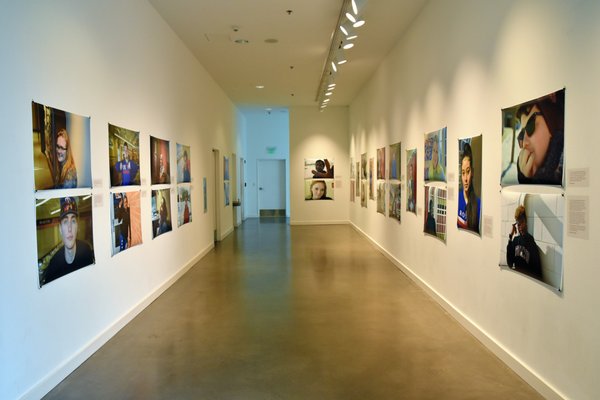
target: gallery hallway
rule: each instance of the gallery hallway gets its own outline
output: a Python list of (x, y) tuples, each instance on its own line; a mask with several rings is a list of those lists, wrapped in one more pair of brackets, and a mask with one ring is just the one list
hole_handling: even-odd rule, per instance
[(280, 219), (249, 219), (65, 380), (47, 395), (47, 399), (450, 399), (538, 399), (539, 395), (486, 349), (408, 278), (350, 226), (290, 226)]

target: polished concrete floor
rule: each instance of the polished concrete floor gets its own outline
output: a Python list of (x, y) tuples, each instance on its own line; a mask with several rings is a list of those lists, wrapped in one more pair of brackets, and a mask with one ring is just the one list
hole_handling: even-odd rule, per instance
[(539, 399), (539, 395), (484, 347), (408, 278), (349, 226), (288, 226), (283, 219), (248, 220), (220, 244), (111, 340), (47, 395), (47, 399), (409, 399)]

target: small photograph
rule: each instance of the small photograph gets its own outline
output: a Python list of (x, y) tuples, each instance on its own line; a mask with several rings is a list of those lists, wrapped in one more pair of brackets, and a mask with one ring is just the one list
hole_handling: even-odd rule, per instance
[(224, 156), (223, 159), (223, 169), (224, 181), (229, 181), (230, 177), (229, 170), (229, 157)]
[(364, 180), (361, 180), (361, 188), (360, 193), (361, 203), (361, 207), (367, 208), (367, 190), (368, 182), (366, 179), (362, 179)]
[(481, 215), (481, 195), (482, 148), (482, 135), (474, 137), (458, 140), (459, 156), (459, 167), (460, 185), (458, 193), (458, 205), (457, 228), (470, 231), (480, 235)]
[(163, 234), (172, 230), (171, 208), (170, 197), (170, 189), (166, 189), (152, 190), (152, 197), (151, 201), (152, 207), (152, 229), (153, 239)]
[(387, 182), (383, 181), (378, 181), (377, 186), (377, 212), (385, 215), (386, 190), (385, 187)]
[(565, 200), (563, 194), (533, 194), (510, 192), (502, 190), (502, 208), (500, 265), (544, 283), (560, 291), (562, 290), (563, 272), (563, 234), (564, 206)]
[(375, 200), (374, 189), (374, 176), (373, 178), (374, 172), (374, 158), (369, 158), (369, 169), (368, 173), (369, 179), (369, 199), (374, 200)]
[(378, 149), (377, 150), (377, 179), (386, 179), (385, 172), (385, 147), (382, 148)]
[(191, 183), (191, 162), (190, 158), (191, 156), (190, 147), (188, 146), (177, 143), (176, 147), (177, 151), (177, 183)]
[(360, 162), (356, 162), (356, 177), (355, 182), (356, 188), (356, 197), (360, 197)]
[(318, 159), (304, 159), (304, 179), (334, 179), (334, 163), (332, 159), (324, 158)]
[(108, 123), (109, 153), (109, 167), (110, 171), (111, 187), (134, 185), (140, 185), (139, 150), (139, 132), (134, 131), (116, 126)]
[(112, 205), (111, 209), (112, 231), (112, 256), (142, 243), (141, 222), (140, 191), (131, 191), (133, 192), (111, 193)]
[(230, 183), (229, 181), (225, 181), (224, 184), (224, 198), (225, 206), (229, 206), (230, 202)]
[(78, 188), (92, 188), (90, 137), (90, 117), (85, 117), (32, 102), (33, 151), (34, 155), (34, 181), (35, 190)]
[(352, 180), (350, 182), (350, 200), (351, 202), (355, 202), (356, 197), (355, 194), (355, 182), (356, 181)]
[(502, 161), (501, 186), (523, 184), (534, 184), (563, 186), (564, 121), (565, 105), (565, 89), (558, 91), (536, 99), (511, 107), (502, 110)]
[(367, 163), (367, 153), (362, 153), (361, 156), (361, 162), (360, 160), (361, 166), (360, 170), (362, 171), (361, 174), (362, 179), (366, 180), (367, 178), (368, 180)]
[(390, 183), (389, 188), (389, 217), (395, 219), (399, 221), (401, 220), (401, 183)]
[(306, 179), (305, 182), (305, 200), (334, 200), (334, 179)]
[(424, 190), (424, 208), (426, 211), (424, 221), (424, 233), (435, 236), (445, 243), (446, 239), (447, 226), (446, 222), (447, 200), (447, 193), (446, 189), (428, 185), (425, 185)]
[(160, 139), (150, 136), (151, 166), (151, 184), (170, 184), (170, 162), (169, 141)]
[(425, 134), (424, 153), (424, 181), (446, 181), (446, 126), (440, 130)]
[(191, 185), (179, 185), (178, 188), (177, 202), (178, 206), (178, 227), (188, 223), (192, 221), (191, 195)]
[(205, 177), (203, 177), (203, 204), (204, 208), (203, 211), (206, 215), (208, 207), (207, 186), (207, 178)]
[(389, 164), (389, 180), (401, 180), (401, 142), (389, 145), (389, 155), (390, 159)]
[(411, 149), (406, 151), (407, 162), (406, 189), (406, 194), (407, 198), (406, 203), (406, 211), (411, 212), (416, 214), (417, 190), (416, 185), (417, 163), (417, 149)]
[(46, 284), (82, 268), (95, 263), (95, 257), (93, 248), (92, 209), (91, 195), (44, 199), (36, 199), (36, 228), (39, 284), (40, 288)]

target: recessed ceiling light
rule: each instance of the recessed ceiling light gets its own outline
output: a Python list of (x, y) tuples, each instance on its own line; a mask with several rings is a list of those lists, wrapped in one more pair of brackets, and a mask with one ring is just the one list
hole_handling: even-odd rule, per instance
[(256, 85), (256, 88), (258, 89), (262, 89), (266, 86), (262, 85)]
[(273, 44), (278, 43), (278, 39), (274, 38), (267, 38), (269, 39), (265, 39), (264, 42), (269, 44)]

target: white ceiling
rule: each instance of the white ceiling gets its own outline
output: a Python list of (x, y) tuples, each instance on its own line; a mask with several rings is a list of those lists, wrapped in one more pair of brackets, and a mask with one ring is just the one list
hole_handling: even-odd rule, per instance
[[(284, 107), (298, 105), (317, 105), (316, 96), (322, 72), (343, 0), (148, 0), (237, 106)], [(337, 86), (330, 105), (348, 105), (367, 81), (422, 8), (427, 0), (367, 0), (361, 13), (366, 22), (358, 31), (355, 47), (346, 52), (348, 63), (340, 67), (336, 80)], [(247, 39), (248, 44), (236, 44), (235, 39)], [(266, 43), (267, 39), (276, 39), (278, 43)], [(257, 89), (256, 85), (264, 85), (265, 89)]]

